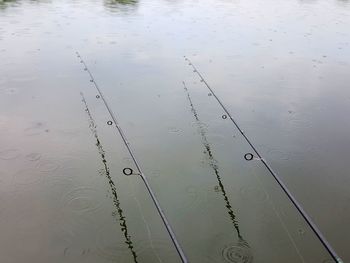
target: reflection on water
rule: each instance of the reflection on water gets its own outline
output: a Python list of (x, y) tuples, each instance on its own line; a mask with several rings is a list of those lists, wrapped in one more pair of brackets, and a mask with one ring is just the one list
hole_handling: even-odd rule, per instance
[(9, 6), (12, 6), (18, 3), (18, 0), (0, 0), (0, 10), (3, 9), (4, 9)]
[(125, 239), (125, 243), (130, 251), (132, 255), (134, 262), (138, 262), (137, 259), (137, 255), (134, 249), (134, 246), (130, 235), (128, 230), (127, 221), (120, 203), (117, 192), (116, 186), (110, 175), (110, 169), (106, 158), (106, 154), (97, 133), (97, 127), (92, 116), (86, 101), (84, 97), (83, 93), (81, 93), (82, 101), (85, 107), (85, 111), (88, 115), (89, 127), (92, 133), (96, 140), (96, 146), (100, 155), (104, 171), (103, 172), (107, 179), (113, 196), (113, 202), (117, 213), (119, 217), (118, 219), (120, 222), (121, 230), (123, 233)]
[(108, 6), (117, 5), (134, 5), (139, 1), (137, 0), (105, 0), (105, 4), (110, 5)]
[(242, 239), (242, 236), (240, 232), (238, 222), (234, 213), (232, 207), (228, 198), (221, 178), (219, 174), (219, 170), (218, 161), (214, 158), (212, 150), (207, 138), (205, 129), (202, 122), (200, 121), (199, 116), (194, 106), (188, 89), (185, 83), (186, 82), (183, 82), (184, 88), (186, 92), (189, 103), (191, 108), (191, 112), (192, 112), (196, 122), (199, 133), (201, 136), (202, 142), (205, 149), (205, 151), (204, 152), (208, 159), (209, 165), (212, 169), (217, 179), (220, 188), (220, 192), (221, 192), (225, 201), (227, 210), (233, 225), (237, 233), (238, 237)]
[(130, 11), (134, 11), (137, 7), (138, 3), (138, 0), (104, 0), (103, 3), (107, 10), (113, 13), (121, 11), (126, 12)]
[(28, 1), (12, 0), (0, 0), (0, 10), (9, 7), (16, 7), (20, 6), (23, 3), (28, 3), (32, 4), (39, 3), (46, 3), (49, 1), (43, 0), (32, 0)]
[(235, 214), (231, 205), (228, 197), (221, 177), (219, 173), (219, 168), (218, 161), (215, 159), (213, 151), (207, 138), (206, 132), (204, 127), (204, 123), (201, 122), (198, 114), (193, 103), (188, 89), (185, 82), (183, 80), (183, 85), (189, 102), (191, 111), (195, 119), (196, 124), (204, 147), (204, 153), (208, 159), (208, 164), (212, 169), (215, 175), (221, 192), (224, 199), (226, 208), (233, 226), (236, 232), (238, 237), (238, 241), (235, 245), (224, 248), (222, 253), (224, 258), (229, 262), (237, 262), (248, 263), (253, 262), (253, 256), (252, 256), (248, 242), (244, 239), (240, 231), (238, 222)]

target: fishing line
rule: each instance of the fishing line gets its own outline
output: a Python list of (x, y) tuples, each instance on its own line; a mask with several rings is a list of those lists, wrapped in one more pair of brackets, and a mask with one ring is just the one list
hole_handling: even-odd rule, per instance
[(135, 156), (128, 140), (118, 122), (116, 116), (111, 109), (104, 96), (101, 90), (97, 84), (91, 72), (88, 68), (78, 51), (76, 54), (80, 61), (84, 66), (84, 70), (87, 71), (90, 77), (90, 81), (93, 83), (109, 114), (113, 121), (113, 123), (108, 122), (108, 125), (112, 125), (114, 123), (133, 161), (138, 171), (137, 175), (139, 175), (144, 183), (151, 198), (159, 214), (177, 252), (183, 263), (187, 263), (188, 261), (176, 237), (174, 232), (167, 219), (162, 209), (161, 208), (159, 203), (145, 175), (142, 170), (140, 165)]
[[(260, 160), (270, 173), (278, 184), (282, 189), (304, 219), (328, 252), (335, 261), (339, 263), (343, 263), (343, 262), (315, 224), (310, 217), (302, 207), (284, 183), (274, 171), (264, 158), (260, 154), (255, 147), (251, 141), (240, 127), (236, 121), (231, 115), (225, 106), (218, 97), (198, 70), (191, 61), (191, 60), (184, 55), (184, 59), (189, 62), (189, 65), (193, 67), (193, 72), (197, 74), (202, 82), (203, 82), (210, 92), (214, 97), (226, 114), (226, 118), (222, 118), (224, 119), (229, 118), (234, 125), (239, 131), (255, 153), (258, 157), (258, 160)], [(246, 154), (245, 159), (249, 161), (253, 159), (252, 154)]]

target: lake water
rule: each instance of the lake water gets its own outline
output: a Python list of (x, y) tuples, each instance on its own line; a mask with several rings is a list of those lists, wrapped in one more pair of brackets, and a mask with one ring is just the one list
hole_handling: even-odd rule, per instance
[[(2, 263), (39, 262), (182, 262), (180, 257), (130, 154), (103, 100), (105, 99), (124, 133), (133, 152), (175, 235), (179, 245), (189, 262), (211, 263), (294, 262), (336, 262), (278, 184), (244, 137), (248, 138), (287, 186), (344, 262), (350, 261), (350, 178), (349, 173), (350, 135), (350, 0), (253, 0), (249, 1), (229, 0), (86, 0), (0, 1), (0, 259)], [(215, 95), (222, 101), (230, 115), (219, 105)], [(240, 129), (231, 122), (230, 114), (238, 124)]]

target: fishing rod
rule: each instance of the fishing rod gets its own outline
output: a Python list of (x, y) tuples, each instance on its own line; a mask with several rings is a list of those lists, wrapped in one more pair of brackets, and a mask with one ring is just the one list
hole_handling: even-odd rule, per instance
[[(227, 116), (223, 115), (223, 119), (226, 119), (228, 117), (244, 138), (258, 157), (258, 160), (260, 160), (270, 173), (278, 184), (282, 189), (289, 199), (293, 204), (312, 230), (328, 252), (334, 260), (338, 263), (343, 263), (342, 259), (339, 257), (335, 251), (309, 216), (284, 183), (280, 178), (273, 170), (266, 160), (262, 156), (254, 145), (241, 128), (222, 102), (218, 97), (199, 71), (194, 65), (190, 59), (185, 56), (184, 55), (184, 59), (192, 66), (194, 72), (198, 75), (200, 79), (205, 85), (227, 115)], [(243, 157), (248, 161), (253, 160), (253, 156), (250, 152)]]
[[(97, 84), (91, 72), (88, 68), (86, 63), (82, 58), (79, 52), (75, 52), (80, 61), (84, 66), (84, 70), (87, 71), (90, 77), (90, 80), (94, 85), (98, 93), (97, 97), (102, 99), (102, 100), (120, 135), (134, 163), (138, 172), (135, 174), (131, 168), (124, 168), (122, 172), (126, 175), (139, 175), (144, 183), (159, 214), (168, 233), (177, 252), (183, 263), (188, 263), (188, 260), (176, 237), (174, 232), (163, 211), (145, 175), (142, 170), (140, 165), (131, 147), (129, 142), (117, 120), (116, 116), (113, 112), (103, 94), (101, 90)], [(112, 125), (112, 121), (108, 121), (107, 124)]]

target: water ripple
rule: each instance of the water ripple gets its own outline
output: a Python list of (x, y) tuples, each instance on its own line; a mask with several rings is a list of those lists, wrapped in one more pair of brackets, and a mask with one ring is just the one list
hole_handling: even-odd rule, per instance
[(37, 165), (37, 169), (42, 172), (53, 172), (57, 170), (60, 166), (59, 162), (57, 160), (51, 159), (53, 160), (41, 160)]
[(21, 155), (20, 150), (18, 149), (8, 149), (0, 151), (0, 159), (5, 160), (11, 160), (19, 158)]
[(93, 188), (87, 187), (80, 187), (75, 189), (74, 189), (64, 196), (63, 201), (63, 205), (64, 209), (67, 209), (71, 211), (78, 212), (90, 212), (95, 210), (99, 208), (102, 204), (101, 200), (103, 200), (103, 195), (97, 190)]
[(229, 263), (249, 263), (253, 262), (253, 255), (252, 255), (249, 247), (245, 245), (238, 242), (237, 244), (230, 246), (225, 247), (222, 251), (222, 255), (225, 261)]

